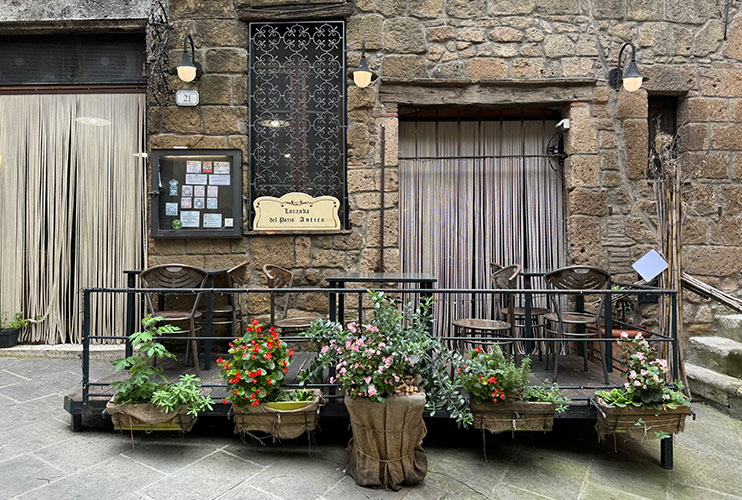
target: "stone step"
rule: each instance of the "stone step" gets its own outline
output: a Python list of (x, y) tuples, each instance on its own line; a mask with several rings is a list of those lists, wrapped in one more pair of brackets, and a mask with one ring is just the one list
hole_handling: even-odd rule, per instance
[(742, 314), (730, 314), (718, 316), (716, 320), (717, 328), (711, 331), (715, 330), (715, 335), (742, 342)]
[[(38, 358), (57, 359), (82, 359), (82, 344), (57, 344), (53, 345), (41, 344), (20, 344), (12, 347), (0, 349), (0, 357)], [(90, 346), (90, 359), (100, 361), (113, 361), (124, 357), (125, 353), (125, 348), (123, 344), (95, 344)]]
[(742, 379), (732, 377), (691, 363), (685, 362), (685, 369), (688, 378), (689, 386), (692, 394), (703, 398), (713, 403), (735, 418), (742, 419)]
[(734, 377), (742, 377), (742, 343), (723, 337), (691, 337), (688, 342), (688, 349), (686, 353), (686, 360), (706, 368)]

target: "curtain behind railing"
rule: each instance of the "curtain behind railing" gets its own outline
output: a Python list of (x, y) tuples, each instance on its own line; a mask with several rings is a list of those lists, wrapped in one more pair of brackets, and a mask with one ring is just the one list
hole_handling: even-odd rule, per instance
[[(99, 286), (106, 287), (127, 286), (122, 270), (141, 267), (145, 261), (144, 160), (133, 155), (145, 150), (145, 94), (114, 94), (58, 95), (0, 95), (0, 154), (3, 158), (0, 174), (3, 215), (0, 220), (0, 311), (23, 311), (26, 317), (42, 316), (43, 320), (24, 336), (23, 340), (46, 343), (77, 342), (81, 340), (82, 306), (80, 288)], [(112, 297), (97, 295), (93, 299), (92, 330), (105, 334), (124, 334), (125, 296)], [(81, 123), (75, 119), (82, 117), (101, 118), (111, 123), (103, 126)]]
[[(554, 269), (565, 264), (564, 211), (562, 173), (550, 167), (546, 158), (527, 156), (544, 154), (556, 122), (551, 120), (520, 121), (404, 121), (400, 123), (400, 158), (400, 167), (400, 247), (403, 272), (428, 272), (437, 277), (437, 288), (490, 288), (490, 262), (506, 265), (517, 264), (529, 269)], [(436, 316), (439, 333), (447, 332), (453, 319), (468, 317), (491, 318), (493, 304), (485, 298), (459, 294), (448, 299), (444, 296), (436, 297)], [(543, 287), (543, 279), (535, 278), (532, 283), (533, 288)], [(545, 306), (545, 298), (537, 297), (535, 305)], [(480, 156), (501, 158), (465, 158)]]

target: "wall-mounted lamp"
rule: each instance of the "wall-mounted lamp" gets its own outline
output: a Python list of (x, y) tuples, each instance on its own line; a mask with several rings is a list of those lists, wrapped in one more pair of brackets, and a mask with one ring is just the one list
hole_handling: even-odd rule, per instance
[[(184, 38), (184, 43), (183, 54), (180, 62), (177, 67), (177, 72), (178, 76), (182, 81), (187, 83), (192, 82), (201, 76), (202, 72), (202, 68), (201, 64), (195, 61), (195, 53), (193, 40), (190, 34)], [(188, 56), (187, 47), (188, 42), (190, 42), (191, 56)]]
[(355, 85), (361, 88), (365, 88), (370, 85), (374, 74), (369, 68), (365, 56), (365, 39), (362, 42), (362, 49), (361, 58), (359, 64), (352, 72), (352, 77)]
[[(636, 51), (635, 46), (630, 42), (625, 42), (621, 48), (619, 54), (617, 67), (612, 69), (609, 73), (609, 84), (619, 92), (619, 82), (622, 82), (624, 89), (631, 92), (637, 91), (641, 86), (643, 81), (647, 80), (638, 70), (635, 59)], [(623, 71), (623, 53), (627, 46), (631, 48), (631, 59), (625, 74)]]

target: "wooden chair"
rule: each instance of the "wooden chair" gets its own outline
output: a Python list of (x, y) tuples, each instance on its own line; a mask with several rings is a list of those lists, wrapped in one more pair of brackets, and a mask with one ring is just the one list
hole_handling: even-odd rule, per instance
[[(596, 313), (566, 311), (562, 311), (557, 302), (555, 294), (550, 294), (550, 301), (554, 310), (544, 316), (547, 322), (546, 333), (552, 335), (557, 339), (565, 337), (588, 338), (596, 333), (588, 332), (586, 326), (591, 325), (596, 327), (596, 331), (601, 331), (597, 328), (606, 295), (601, 293), (601, 300)], [(544, 277), (548, 287), (559, 290), (604, 290), (609, 288), (611, 279), (608, 272), (599, 268), (587, 266), (568, 266), (548, 273)], [(560, 345), (558, 341), (553, 343), (552, 354), (554, 358), (553, 365), (553, 380), (557, 382)], [(606, 386), (609, 382), (607, 368), (605, 364), (605, 346), (603, 342), (598, 342), (601, 353), (601, 362)], [(584, 341), (583, 346), (584, 370), (588, 371), (588, 356), (589, 342)], [(547, 368), (548, 370), (549, 354), (547, 350)], [(572, 326), (572, 332), (568, 328)]]
[[(191, 289), (204, 288), (207, 280), (207, 273), (200, 269), (190, 266), (179, 264), (166, 264), (152, 267), (143, 271), (140, 276), (144, 288), (174, 288)], [(196, 374), (199, 376), (198, 345), (196, 338), (196, 330), (201, 329), (202, 312), (198, 311), (198, 306), (202, 293), (195, 294), (193, 305), (190, 309), (185, 308), (179, 309), (166, 309), (164, 297), (159, 297), (156, 304), (152, 297), (156, 293), (146, 293), (146, 307), (153, 316), (161, 316), (165, 322), (176, 322), (189, 321), (189, 330), (179, 328), (174, 334), (180, 334), (186, 332), (193, 338), (187, 346), (186, 353), (186, 365), (188, 361), (188, 351), (192, 346)]]
[[(507, 339), (513, 337), (514, 327), (513, 318), (514, 302), (512, 294), (503, 294), (500, 303), (503, 309), (507, 309), (506, 321), (491, 319), (465, 318), (452, 321), (454, 328), (454, 336), (469, 336), (468, 333), (476, 334), (477, 341), (461, 341), (467, 345), (481, 346), (502, 345), (512, 345), (512, 340)], [(519, 265), (512, 265), (495, 270), (491, 276), (491, 286), (496, 289), (514, 289), (521, 269)], [(482, 335), (481, 340), (478, 335)]]
[[(225, 294), (225, 303), (218, 304), (214, 304), (212, 312), (212, 325), (226, 325), (231, 327), (231, 335), (238, 335), (236, 326), (239, 326), (239, 336), (244, 335), (243, 326), (243, 310), (242, 305), (244, 294)], [(224, 274), (226, 278), (226, 288), (240, 288), (249, 284), (249, 261), (245, 261), (226, 271)]]
[[(316, 317), (297, 317), (287, 318), (290, 300), (289, 294), (283, 293), (277, 295), (283, 295), (284, 303), (282, 310), (280, 319), (276, 319), (275, 308), (276, 296), (275, 292), (270, 294), (271, 325), (278, 329), (286, 331), (307, 331)], [(264, 265), (263, 271), (267, 278), (268, 287), (273, 289), (286, 288), (292, 288), (293, 284), (293, 274), (291, 271), (281, 267), (272, 265)]]

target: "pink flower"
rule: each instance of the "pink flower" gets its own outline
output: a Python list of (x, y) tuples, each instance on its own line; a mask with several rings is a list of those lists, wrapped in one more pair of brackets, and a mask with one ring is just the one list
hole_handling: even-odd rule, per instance
[(323, 346), (321, 350), (321, 354), (324, 354), (328, 352), (329, 348), (328, 346)]
[(637, 378), (637, 373), (633, 370), (632, 370), (629, 375), (629, 378), (633, 379)]
[(329, 382), (330, 384), (334, 384), (335, 382), (335, 377), (330, 377)]
[(369, 396), (373, 396), (377, 394), (377, 391), (373, 385), (369, 385), (368, 392)]
[(347, 324), (347, 328), (350, 332), (355, 333), (357, 332), (356, 325), (355, 321)]
[(372, 332), (379, 332), (379, 329), (375, 326), (370, 324), (365, 326), (366, 330)]
[(620, 338), (624, 339), (628, 339), (629, 336), (627, 332), (624, 331), (620, 333)]
[(372, 377), (368, 376), (364, 378), (365, 383), (368, 384), (371, 382), (371, 378)]
[(636, 340), (642, 340), (643, 338), (643, 337), (641, 333), (642, 332), (638, 332), (635, 337)]

